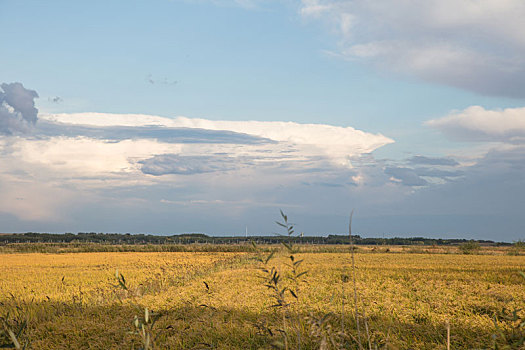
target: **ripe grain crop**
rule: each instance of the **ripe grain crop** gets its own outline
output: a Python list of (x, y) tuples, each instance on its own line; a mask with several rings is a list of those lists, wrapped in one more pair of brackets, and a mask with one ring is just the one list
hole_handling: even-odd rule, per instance
[[(135, 316), (143, 318), (145, 308), (159, 319), (151, 330), (157, 349), (253, 349), (278, 347), (283, 331), (281, 313), (274, 307), (275, 301), (270, 290), (262, 284), (260, 266), (255, 253), (186, 252), (176, 253), (107, 253), (46, 254), (0, 254), (0, 316), (4, 323), (0, 339), (0, 345), (13, 344), (7, 329), (19, 334), (19, 343), (33, 349), (139, 349), (143, 343), (134, 326)], [(359, 316), (362, 322), (362, 344), (357, 344), (352, 278), (348, 278), (351, 268), (349, 252), (323, 253), (306, 252), (300, 245), (294, 255), (296, 260), (302, 259), (301, 269), (308, 272), (297, 284), (297, 298), (289, 298), (293, 303), (286, 312), (287, 346), (292, 349), (347, 348), (374, 347), (392, 349), (446, 349), (448, 323), (452, 349), (520, 348), (510, 342), (525, 334), (517, 322), (524, 319), (525, 297), (525, 279), (519, 272), (525, 270), (525, 256), (489, 255), (380, 253), (368, 254), (357, 251), (355, 258)], [(288, 249), (279, 249), (269, 263), (282, 274), (284, 286), (291, 284), (290, 255)], [(116, 269), (125, 278), (126, 290), (119, 287), (115, 275)], [(346, 305), (345, 317), (341, 317), (342, 305)], [(517, 310), (517, 318), (513, 318), (512, 310)]]

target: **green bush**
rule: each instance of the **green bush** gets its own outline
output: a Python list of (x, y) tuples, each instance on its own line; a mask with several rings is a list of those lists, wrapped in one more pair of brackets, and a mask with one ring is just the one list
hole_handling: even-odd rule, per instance
[(477, 242), (472, 240), (461, 244), (459, 247), (460, 251), (464, 254), (478, 254), (481, 248), (480, 244)]

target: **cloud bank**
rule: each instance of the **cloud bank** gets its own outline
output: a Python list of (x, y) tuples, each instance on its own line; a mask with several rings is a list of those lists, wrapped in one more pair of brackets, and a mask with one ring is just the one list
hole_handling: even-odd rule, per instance
[(483, 94), (525, 98), (525, 40), (522, 34), (525, 30), (525, 3), (519, 0), (500, 1), (496, 0), (470, 1), (436, 0), (421, 1), (381, 0), (376, 1), (356, 0), (302, 0), (300, 12), (305, 19), (325, 22), (339, 38), (339, 48), (331, 53), (346, 59), (368, 62), (385, 70), (415, 76), (428, 81), (461, 88)]
[[(350, 186), (355, 186), (350, 178), (359, 172), (352, 163), (356, 159), (394, 141), (382, 135), (369, 133), (349, 127), (281, 122), (229, 121), (216, 121), (183, 117), (173, 118), (145, 115), (127, 115), (95, 113), (41, 115), (31, 138), (0, 138), (0, 162), (7, 165), (0, 170), (0, 184), (10, 188), (9, 195), (4, 195), (5, 202), (0, 202), (0, 210), (25, 220), (59, 219), (73, 196), (80, 206), (95, 202), (113, 203), (117, 207), (131, 203), (142, 205), (153, 202), (161, 206), (187, 202), (189, 206), (222, 203), (242, 203), (243, 207), (264, 203), (287, 207), (286, 201), (268, 198), (267, 190), (279, 184), (283, 186), (297, 182), (320, 183), (337, 183), (343, 181)], [(255, 199), (237, 198), (233, 193), (244, 193)], [(24, 193), (23, 198), (17, 200), (16, 193)], [(18, 206), (9, 205), (15, 199)], [(21, 191), (31, 186), (32, 191)]]
[[(181, 117), (173, 118), (145, 115), (129, 115), (94, 113), (40, 115), (31, 137), (0, 136), (0, 163), (5, 165), (0, 170), (0, 214), (7, 226), (17, 230), (151, 232), (203, 231), (212, 234), (233, 234), (249, 222), (254, 232), (268, 234), (274, 230), (272, 223), (279, 208), (286, 209), (301, 225), (297, 228), (308, 234), (343, 231), (349, 208), (357, 207), (363, 224), (356, 226), (360, 232), (373, 235), (386, 233), (412, 235), (465, 236), (464, 228), (471, 230), (473, 217), (493, 218), (492, 222), (476, 228), (478, 237), (497, 238), (489, 231), (503, 226), (510, 237), (519, 237), (520, 223), (516, 221), (516, 208), (522, 208), (522, 178), (523, 148), (520, 144), (505, 142), (485, 155), (467, 160), (456, 157), (429, 157), (421, 154), (399, 161), (375, 158), (371, 152), (394, 141), (387, 137), (346, 127), (282, 122), (218, 121)], [(423, 224), (436, 218), (451, 216), (455, 219), (431, 226)], [(387, 224), (391, 218), (410, 218), (393, 226)], [(481, 208), (477, 201), (492, 203), (489, 208)]]

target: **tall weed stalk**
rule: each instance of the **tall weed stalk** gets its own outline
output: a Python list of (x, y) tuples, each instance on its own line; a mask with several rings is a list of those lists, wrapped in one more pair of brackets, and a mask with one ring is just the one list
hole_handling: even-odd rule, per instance
[[(275, 255), (275, 250), (264, 257), (259, 256), (258, 260), (261, 264), (260, 270), (262, 274), (263, 285), (271, 292), (272, 303), (271, 307), (279, 310), (281, 315), (281, 324), (278, 331), (281, 335), (281, 339), (275, 340), (271, 343), (273, 347), (288, 350), (290, 347), (292, 333), (291, 329), (295, 327), (296, 342), (300, 348), (301, 336), (301, 331), (300, 320), (292, 316), (290, 310), (299, 299), (299, 286), (308, 271), (302, 270), (301, 265), (304, 260), (297, 257), (298, 249), (294, 244), (292, 238), (297, 236), (293, 224), (289, 222), (287, 215), (280, 211), (282, 221), (275, 222), (285, 230), (285, 235), (289, 238), (286, 242), (282, 242), (287, 257), (286, 270), (282, 271), (277, 267), (270, 264)], [(252, 244), (257, 249), (255, 243)]]

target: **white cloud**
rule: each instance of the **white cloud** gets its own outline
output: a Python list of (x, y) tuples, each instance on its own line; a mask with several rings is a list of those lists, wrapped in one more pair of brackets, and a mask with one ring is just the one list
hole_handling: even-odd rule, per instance
[[(368, 133), (348, 127), (280, 122), (234, 121), (215, 121), (182, 117), (172, 118), (144, 115), (126, 115), (94, 113), (42, 115), (32, 137), (5, 137), (0, 139), (0, 162), (5, 165), (0, 170), (0, 187), (8, 188), (0, 201), (0, 212), (12, 214), (22, 220), (56, 220), (63, 217), (64, 205), (73, 200), (79, 207), (86, 206), (92, 208), (102, 202), (120, 207), (137, 205), (142, 206), (151, 200), (160, 204), (160, 199), (175, 200), (165, 192), (154, 194), (162, 187), (176, 193), (176, 202), (208, 201), (212, 203), (248, 201), (252, 203), (286, 203), (281, 199), (268, 198), (268, 190), (278, 185), (283, 186), (305, 181), (322, 183), (351, 182), (350, 176), (358, 175), (358, 171), (352, 168), (350, 159), (370, 152), (393, 141), (385, 136)], [(16, 199), (19, 193), (23, 198)]]
[(525, 141), (525, 108), (512, 108), (497, 110), (487, 110), (479, 106), (472, 106), (462, 111), (454, 112), (442, 118), (428, 121), (426, 124), (441, 131), (447, 135), (460, 140), (489, 141), (500, 141), (505, 142), (520, 143)]
[(356, 0), (303, 0), (300, 13), (304, 18), (324, 21), (339, 38), (339, 47), (336, 54), (348, 59), (364, 60), (387, 70), (410, 74), (426, 80), (458, 87), (484, 94), (525, 97), (525, 38), (522, 34), (525, 30), (525, 3), (519, 0), (493, 0), (471, 1), (435, 0), (422, 1), (408, 0), (380, 0), (376, 1)]
[(332, 6), (328, 4), (323, 4), (321, 3), (317, 0), (303, 0), (302, 3), (303, 6), (300, 9), (300, 14), (304, 16), (309, 16), (313, 17), (318, 18), (322, 15), (332, 10)]
[[(395, 141), (380, 134), (372, 134), (349, 127), (342, 127), (319, 124), (302, 124), (290, 122), (240, 121), (217, 121), (204, 119), (180, 117), (170, 118), (156, 116), (129, 114), (131, 115), (95, 113), (78, 113), (76, 114), (55, 114), (41, 116), (41, 119), (61, 123), (97, 126), (132, 126), (136, 127), (151, 126), (161, 126), (173, 128), (184, 128), (223, 131), (252, 135), (278, 142), (277, 146), (264, 146), (274, 150), (297, 150), (291, 153), (302, 157), (309, 157), (320, 156), (332, 160), (334, 164), (338, 164), (342, 166), (349, 166), (348, 157), (371, 152), (378, 148)], [(249, 150), (254, 147), (244, 147), (238, 151), (243, 154), (243, 150)], [(224, 144), (221, 148), (227, 148)]]
[(86, 177), (91, 176), (103, 176), (133, 171), (133, 166), (129, 158), (144, 158), (173, 149), (180, 149), (180, 146), (161, 144), (152, 140), (126, 140), (118, 142), (108, 142), (82, 137), (71, 138), (57, 137), (45, 140), (21, 140), (18, 144), (17, 151), (12, 155), (26, 162), (52, 168), (58, 172), (63, 171), (70, 175)]

